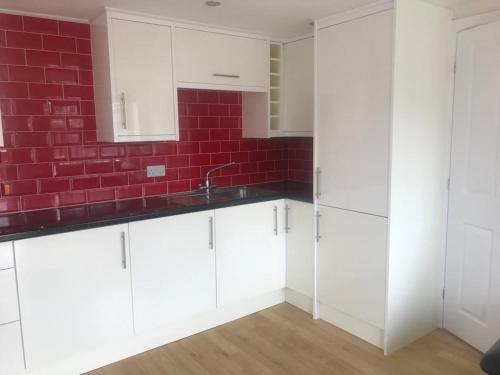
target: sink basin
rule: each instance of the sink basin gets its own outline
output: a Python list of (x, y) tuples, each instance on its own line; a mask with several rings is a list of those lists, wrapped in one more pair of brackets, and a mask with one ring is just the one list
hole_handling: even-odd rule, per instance
[(201, 191), (188, 193), (170, 197), (169, 200), (178, 204), (189, 205), (202, 205), (212, 203), (222, 202), (240, 199), (250, 198), (260, 196), (264, 191), (261, 189), (252, 187), (242, 186), (244, 187), (224, 188), (216, 189), (208, 194)]

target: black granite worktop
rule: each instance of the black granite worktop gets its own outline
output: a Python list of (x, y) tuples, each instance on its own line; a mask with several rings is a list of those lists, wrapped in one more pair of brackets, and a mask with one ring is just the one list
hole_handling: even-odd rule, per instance
[(194, 212), (285, 198), (308, 202), (313, 202), (312, 184), (285, 181), (281, 182), (252, 185), (248, 187), (248, 193), (243, 196), (235, 196), (238, 194), (215, 194), (209, 198), (204, 195), (173, 195), (150, 197), (59, 208), (41, 210), (0, 215), (0, 242), (16, 240), (52, 234), (130, 222), (134, 221)]

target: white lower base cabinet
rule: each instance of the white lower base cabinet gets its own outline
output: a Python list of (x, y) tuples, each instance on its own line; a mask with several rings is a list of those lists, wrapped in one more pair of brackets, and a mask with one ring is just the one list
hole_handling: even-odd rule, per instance
[(217, 278), (217, 301), (219, 307), (286, 287), (286, 248), (284, 204), (283, 200), (272, 201), (226, 208), (216, 210)]
[(200, 313), (216, 309), (216, 293), (214, 225), (214, 210), (129, 223), (132, 272), (132, 287), (134, 303), (134, 313), (135, 331), (139, 334), (172, 324)]
[(20, 323), (18, 322), (11, 323), (0, 325), (0, 374), (8, 375), (21, 373), (24, 369), (23, 349), (22, 345)]
[(320, 305), (320, 317), (324, 318), (334, 324), (376, 345), (381, 346), (385, 315), (387, 218), (381, 217), (322, 206), (318, 209), (321, 215), (319, 223), (319, 233), (321, 237), (318, 244), (318, 301)]
[(20, 305), (26, 363), (29, 370), (85, 353), (111, 343), (119, 343), (122, 339), (133, 336), (132, 304), (128, 246), (128, 224), (112, 226), (17, 241), (14, 243)]
[(311, 299), (313, 298), (314, 280), (314, 208), (312, 204), (293, 200), (287, 200), (286, 205), (288, 229), (287, 230), (287, 267), (286, 274), (287, 276), (286, 287), (302, 295)]

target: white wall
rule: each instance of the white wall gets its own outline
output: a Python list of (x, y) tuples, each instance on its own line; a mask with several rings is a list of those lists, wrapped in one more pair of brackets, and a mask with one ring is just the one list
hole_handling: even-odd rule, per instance
[(440, 298), (445, 248), (449, 131), (448, 105), (450, 80), (452, 75), (451, 55), (452, 37), (451, 11), (418, 0), (395, 0), (395, 41), (393, 98), (393, 117), (391, 147), (392, 161), (390, 168), (391, 175), (389, 216), (390, 220), (389, 242), (385, 351), (389, 354), (439, 327), (442, 305)]

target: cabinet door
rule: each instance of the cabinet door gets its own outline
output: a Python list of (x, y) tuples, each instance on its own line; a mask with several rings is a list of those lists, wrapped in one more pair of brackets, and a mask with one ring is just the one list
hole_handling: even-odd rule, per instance
[(175, 98), (173, 78), (172, 47), (172, 32), (170, 26), (146, 23), (114, 18), (110, 20), (111, 57), (114, 86), (113, 101), (115, 128), (120, 136), (165, 136), (161, 139), (174, 139), (176, 135), (175, 117)]
[(214, 217), (213, 210), (195, 213), (130, 223), (130, 238), (134, 305), (135, 331), (140, 333), (173, 323), (183, 318), (187, 318), (201, 312), (209, 311), (216, 308)]
[(386, 282), (386, 255), (387, 219), (379, 217), (326, 207), (319, 206), (321, 216), (319, 226), (320, 240), (318, 246), (318, 298), (319, 302), (380, 329), (384, 329)]
[(283, 84), (284, 104), (284, 123), (283, 130), (301, 135), (312, 134), (314, 121), (314, 38), (307, 38), (283, 44), (283, 76), (284, 80)]
[(275, 201), (244, 205), (216, 210), (217, 272), (217, 297), (219, 307), (286, 287), (286, 244), (284, 226), (284, 201)]
[(128, 228), (126, 224), (41, 237), (14, 242), (25, 352), (27, 367), (31, 368), (66, 358), (133, 335), (131, 290), (128, 254)]
[(318, 166), (322, 170), (319, 180), (320, 197), (319, 202), (324, 205), (379, 215), (387, 216), (389, 140), (391, 117), (393, 21), (392, 10), (322, 29), (318, 32), (317, 73), (318, 126), (317, 133)]
[(296, 291), (310, 298), (313, 298), (314, 276), (314, 209), (312, 204), (291, 200), (286, 201), (287, 220), (287, 268), (286, 272), (287, 278), (287, 287)]
[(24, 373), (24, 362), (22, 344), (20, 324), (19, 322), (14, 322), (12, 323), (0, 325), (0, 374), (11, 375)]
[(268, 41), (260, 39), (203, 31), (180, 28), (176, 28), (175, 35), (175, 45), (176, 71), (177, 81), (183, 83), (220, 85), (229, 86), (242, 86), (268, 88), (268, 66), (269, 62)]

